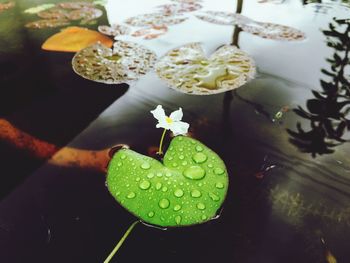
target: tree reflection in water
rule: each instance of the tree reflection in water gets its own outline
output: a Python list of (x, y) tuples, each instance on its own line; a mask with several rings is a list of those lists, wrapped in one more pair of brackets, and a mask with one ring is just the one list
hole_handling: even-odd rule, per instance
[(310, 127), (307, 131), (302, 127), (301, 123), (297, 123), (297, 131), (287, 130), (291, 137), (290, 141), (295, 145), (303, 152), (311, 153), (314, 158), (317, 155), (333, 153), (336, 146), (350, 141), (345, 134), (350, 131), (350, 79), (346, 72), (345, 68), (350, 64), (350, 20), (341, 19), (334, 19), (334, 22), (329, 24), (329, 30), (322, 31), (327, 38), (327, 45), (335, 50), (332, 58), (326, 59), (331, 65), (330, 70), (322, 69), (322, 73), (326, 76), (331, 77), (331, 81), (320, 80), (322, 91), (313, 91), (314, 98), (307, 101), (305, 110), (300, 106), (294, 110), (295, 113), (310, 122)]

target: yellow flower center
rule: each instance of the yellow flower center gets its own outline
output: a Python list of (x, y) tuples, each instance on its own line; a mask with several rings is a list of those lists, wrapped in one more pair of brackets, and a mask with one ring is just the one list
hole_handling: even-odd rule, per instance
[(173, 120), (171, 118), (167, 117), (166, 118), (166, 122), (169, 124), (173, 123)]

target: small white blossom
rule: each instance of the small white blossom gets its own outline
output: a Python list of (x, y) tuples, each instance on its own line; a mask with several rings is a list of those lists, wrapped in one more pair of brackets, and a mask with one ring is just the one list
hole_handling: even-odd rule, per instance
[(158, 105), (155, 110), (151, 111), (154, 117), (158, 120), (158, 124), (155, 126), (158, 128), (163, 128), (167, 130), (171, 130), (175, 136), (178, 135), (183, 135), (187, 133), (189, 128), (189, 124), (185, 122), (181, 121), (183, 114), (182, 109), (180, 108), (176, 111), (172, 112), (169, 117), (167, 116), (166, 115), (164, 110), (162, 106)]

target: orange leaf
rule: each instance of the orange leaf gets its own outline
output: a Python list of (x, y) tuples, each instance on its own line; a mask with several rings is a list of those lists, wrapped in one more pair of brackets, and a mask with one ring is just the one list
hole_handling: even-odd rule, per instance
[(90, 30), (86, 28), (78, 27), (69, 27), (64, 29), (60, 32), (52, 36), (46, 40), (42, 46), (43, 50), (53, 51), (70, 52), (77, 52), (97, 42), (99, 42), (109, 48), (113, 46), (113, 42), (111, 39), (96, 31)]

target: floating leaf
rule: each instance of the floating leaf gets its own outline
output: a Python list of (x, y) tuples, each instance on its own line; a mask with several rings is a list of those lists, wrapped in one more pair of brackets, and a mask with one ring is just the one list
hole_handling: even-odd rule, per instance
[(298, 41), (303, 40), (306, 38), (304, 33), (301, 31), (292, 27), (287, 26), (273, 23), (262, 22), (258, 22), (239, 14), (235, 14), (236, 16), (236, 24), (244, 31), (258, 36), (263, 38), (275, 40), (292, 41)]
[(148, 14), (144, 14), (129, 18), (125, 20), (125, 23), (130, 25), (133, 26), (138, 26), (145, 27), (143, 26), (162, 25), (173, 25), (181, 23), (188, 19), (189, 18), (178, 16), (171, 16), (160, 13), (152, 13)]
[(148, 40), (157, 38), (158, 37), (163, 35), (168, 32), (168, 27), (164, 25), (159, 26), (155, 25), (152, 25), (152, 26), (145, 28), (140, 29), (132, 33), (132, 36), (137, 37), (144, 37), (144, 39)]
[(168, 150), (164, 157), (163, 164), (156, 160), (128, 149), (119, 150), (113, 157), (108, 168), (107, 185), (110, 192), (119, 203), (130, 212), (145, 222), (151, 224), (164, 227), (173, 226), (184, 226), (202, 223), (215, 217), (225, 198), (228, 187), (228, 177), (225, 165), (217, 154), (198, 141), (188, 137), (176, 136), (171, 142)]
[(70, 24), (69, 20), (65, 19), (42, 19), (44, 20), (39, 20), (32, 22), (27, 23), (25, 26), (25, 27), (34, 29), (51, 28), (66, 26)]
[(214, 53), (208, 59), (199, 43), (190, 43), (170, 51), (156, 63), (156, 68), (157, 74), (173, 88), (181, 92), (198, 95), (207, 95), (219, 93), (238, 88), (254, 77), (255, 73), (255, 63), (251, 57), (236, 47), (227, 45), (220, 48)]
[(88, 8), (93, 7), (94, 7), (94, 3), (81, 1), (82, 2), (67, 2), (59, 3), (58, 6), (65, 9), (80, 9), (88, 7)]
[(2, 12), (2, 11), (10, 9), (14, 7), (15, 6), (15, 2), (11, 1), (10, 2), (2, 3), (0, 3), (0, 12)]
[(72, 11), (67, 15), (68, 19), (73, 20), (81, 20), (81, 23), (84, 24), (88, 23), (90, 21), (98, 18), (102, 16), (103, 14), (103, 13), (100, 9), (89, 7), (83, 7), (85, 8), (77, 9)]
[(253, 34), (265, 38), (275, 40), (293, 41), (300, 40), (305, 40), (305, 34), (301, 31), (297, 29), (287, 26), (273, 23), (261, 22), (256, 21), (240, 14), (230, 12), (216, 11), (207, 11), (195, 16), (200, 19), (211, 23), (225, 25), (235, 25), (239, 26), (242, 30), (248, 33)]
[(38, 12), (37, 15), (38, 16), (41, 18), (46, 19), (67, 19), (68, 11), (60, 8), (55, 7), (42, 11)]
[(130, 30), (130, 29), (128, 26), (116, 24), (111, 25), (113, 26), (101, 25), (98, 27), (98, 31), (106, 35), (115, 37), (116, 36), (121, 35), (125, 35), (129, 34)]
[(55, 34), (45, 41), (43, 45), (42, 44), (42, 49), (52, 51), (73, 52), (77, 52), (89, 46), (98, 42), (109, 48), (113, 46), (113, 41), (109, 38), (96, 31), (90, 30), (86, 28), (76, 27), (69, 27), (56, 34)]
[(146, 74), (149, 69), (153, 67), (157, 56), (151, 51), (144, 47), (135, 43), (117, 40), (114, 44), (113, 50), (106, 47), (100, 44), (93, 45), (82, 50), (75, 55), (72, 61), (73, 68), (76, 73), (84, 78), (94, 81), (109, 84), (127, 83), (138, 79), (142, 75)]
[(40, 5), (30, 8), (27, 9), (23, 12), (25, 13), (32, 14), (36, 14), (40, 12), (51, 8), (55, 6), (55, 4), (54, 4), (48, 3), (50, 4), (44, 4)]
[(218, 11), (206, 11), (199, 14), (196, 14), (196, 17), (204, 21), (211, 23), (223, 25), (234, 25), (236, 18), (235, 14), (230, 12)]
[(201, 5), (197, 3), (179, 3), (177, 4), (168, 4), (157, 6), (156, 8), (160, 10), (160, 12), (165, 14), (166, 15), (171, 15), (180, 14), (188, 12), (193, 12), (198, 10), (202, 8), (202, 5)]
[(26, 23), (26, 27), (31, 28), (49, 28), (63, 26), (70, 24), (71, 21), (76, 21), (81, 19), (80, 24), (93, 24), (98, 22), (95, 20), (103, 15), (103, 11), (99, 9), (95, 8), (94, 3), (88, 2), (65, 2), (63, 3), (53, 4), (49, 4), (43, 5), (28, 9), (24, 12), (35, 14), (44, 20), (33, 21), (35, 22)]

